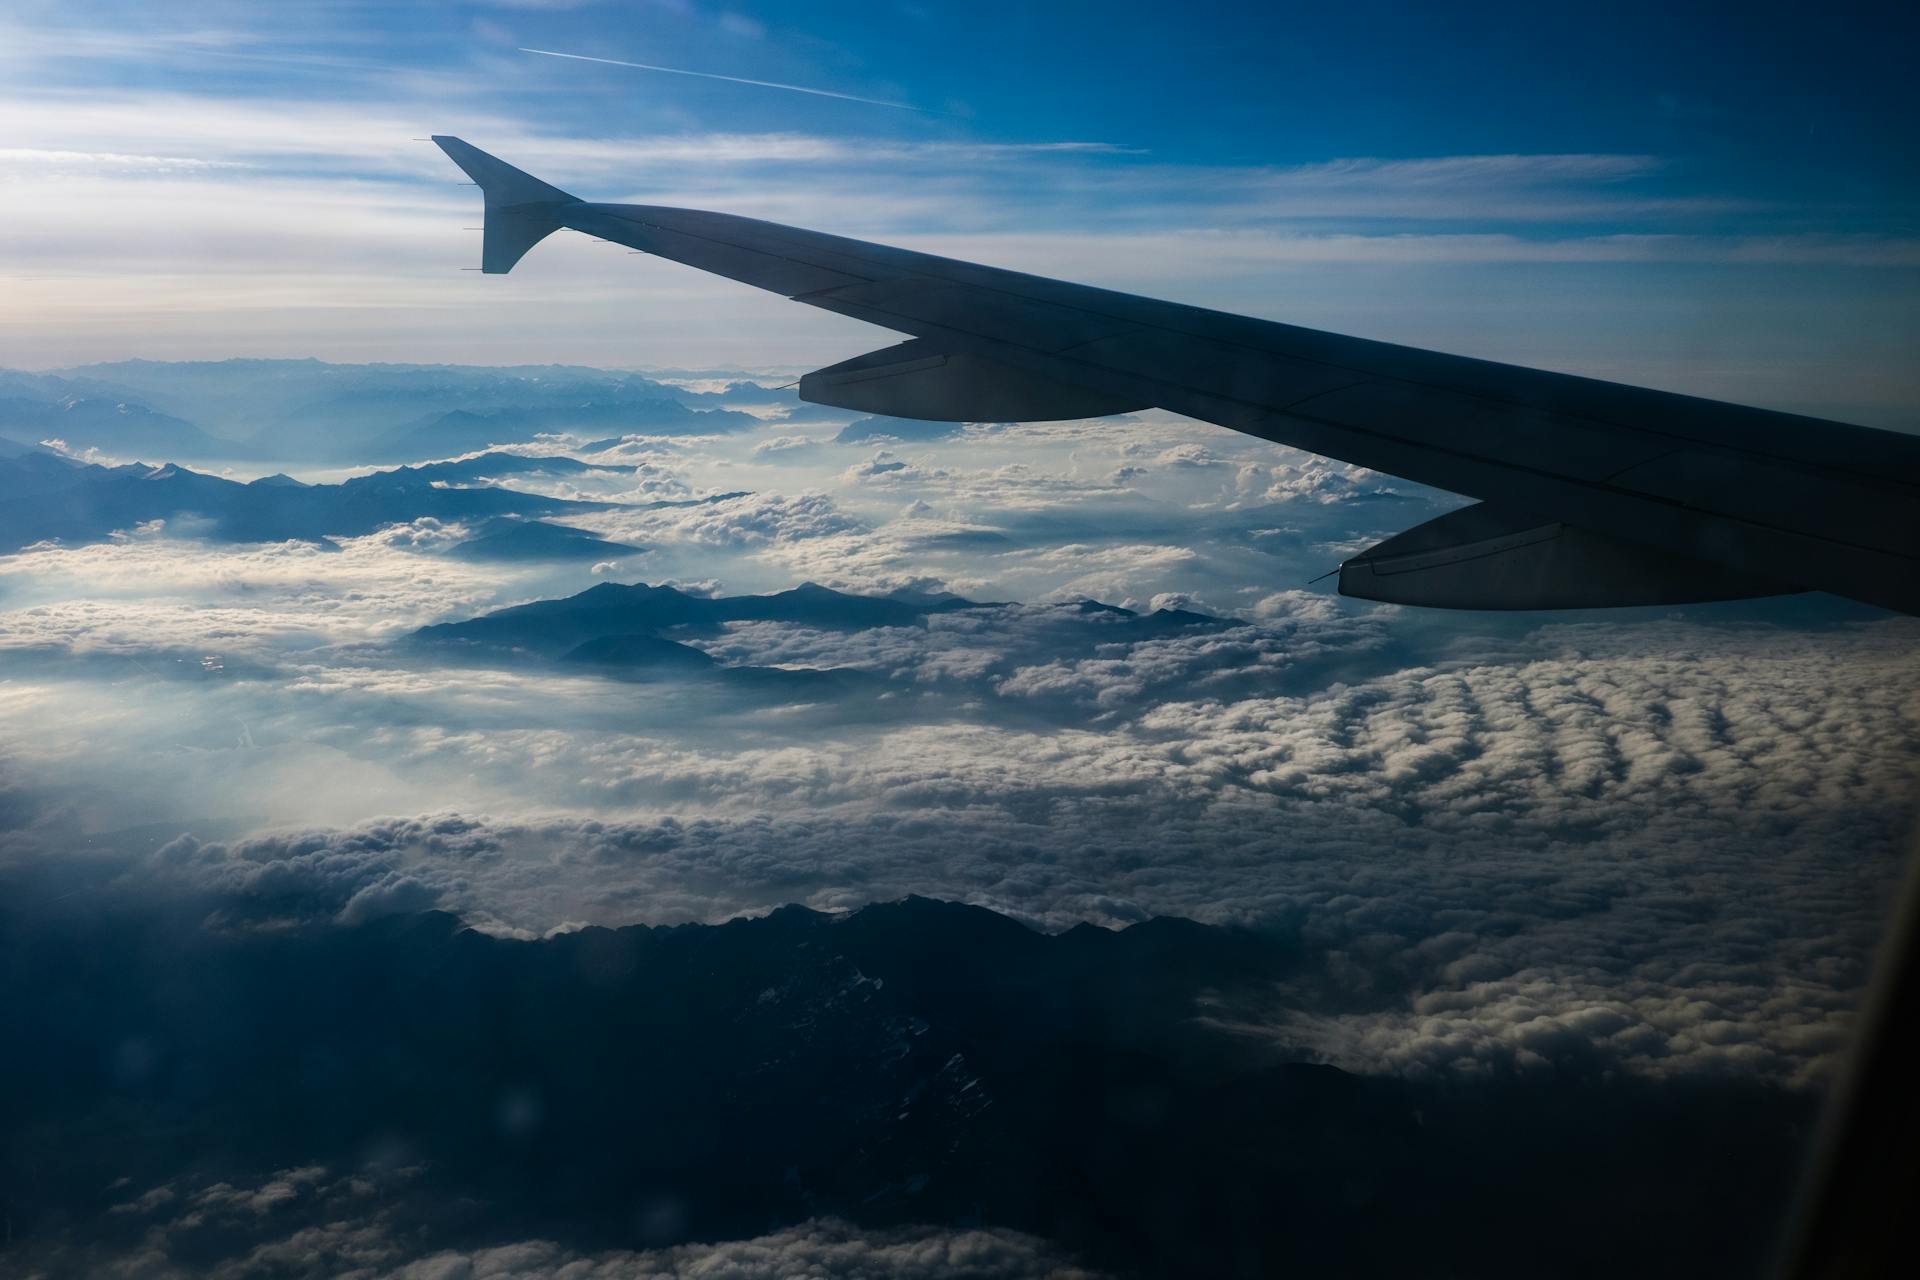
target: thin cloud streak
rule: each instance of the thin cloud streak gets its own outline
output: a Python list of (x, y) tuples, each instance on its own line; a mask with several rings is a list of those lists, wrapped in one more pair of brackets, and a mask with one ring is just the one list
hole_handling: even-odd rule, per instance
[(543, 56), (580, 61), (743, 84), (896, 109), (927, 113), (928, 109), (901, 102), (875, 99), (815, 88), (635, 62), (521, 47), (518, 51)]

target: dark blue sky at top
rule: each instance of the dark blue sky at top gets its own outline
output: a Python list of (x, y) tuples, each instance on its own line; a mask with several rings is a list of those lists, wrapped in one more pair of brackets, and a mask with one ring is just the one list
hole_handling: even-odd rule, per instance
[[(1145, 149), (1164, 161), (1287, 165), (1339, 158), (1558, 152), (1650, 153), (1673, 163), (1675, 180), (1737, 187), (1747, 196), (1820, 205), (1822, 227), (1909, 232), (1920, 181), (1920, 81), (1911, 64), (1920, 23), (1910, 6), (1405, 3), (1270, 4), (1048, 3), (692, 3), (527, 1), (523, 3), (290, 5), (265, 15), (254, 6), (191, 6), (210, 26), (245, 13), (273, 53), (452, 71), (516, 43), (909, 101), (930, 109), (925, 115), (730, 84), (528, 57), (491, 64), (492, 90), (552, 126), (611, 133), (683, 126), (1002, 141), (1096, 140)], [(194, 68), (195, 83), (326, 92), (324, 60), (304, 75), (285, 64), (239, 58)], [(178, 13), (128, 12), (132, 30), (179, 30)], [(178, 65), (155, 64), (153, 84), (179, 83)], [(139, 69), (116, 63), (116, 82), (141, 79)], [(364, 91), (350, 75), (336, 82), (342, 96)]]
[[(833, 4), (789, 2), (739, 6), (731, 14), (665, 4), (591, 4), (559, 11), (471, 6), (528, 44), (906, 100), (952, 114), (926, 117), (721, 83), (674, 79), (676, 107), (746, 128), (885, 129), (916, 138), (957, 133), (1000, 140), (1093, 139), (1150, 149), (1163, 158), (1206, 162), (1299, 163), (1348, 156), (1404, 157), (1505, 152), (1642, 152), (1670, 158), (1693, 178), (1737, 184), (1747, 194), (1851, 207), (1859, 220), (1892, 231), (1884, 218), (1920, 188), (1920, 157), (1913, 145), (1920, 92), (1912, 61), (1919, 22), (1910, 6), (1702, 5), (949, 3)], [(635, 71), (550, 62), (527, 68), (527, 89), (576, 88), (580, 113), (609, 128), (658, 124), (659, 86), (636, 92)], [(445, 8), (390, 11), (384, 19), (424, 42), (455, 40)]]

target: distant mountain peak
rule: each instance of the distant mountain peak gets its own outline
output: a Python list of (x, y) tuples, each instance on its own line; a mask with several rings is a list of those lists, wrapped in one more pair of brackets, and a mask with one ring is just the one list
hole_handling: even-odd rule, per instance
[[(191, 512), (208, 540), (236, 542), (302, 540), (368, 535), (383, 526), (428, 517), (467, 524), (508, 514), (530, 516), (597, 509), (605, 504), (581, 503), (498, 487), (438, 488), (417, 475), (380, 473), (335, 484), (304, 484), (281, 473), (245, 483), (167, 462), (108, 466), (84, 463), (25, 448), (18, 452), (0, 450), (0, 490), (10, 499), (0, 506), (0, 553), (53, 538), (74, 545), (102, 540), (118, 530)], [(525, 544), (545, 538), (550, 548), (566, 542), (568, 554), (583, 554), (597, 540), (585, 532), (549, 525), (510, 539)], [(635, 549), (608, 543), (596, 548), (598, 555), (615, 555)]]
[(693, 598), (669, 585), (656, 586), (643, 582), (624, 584), (616, 582), (603, 582), (565, 599), (575, 601), (598, 601), (666, 596)]
[(467, 620), (428, 626), (415, 633), (415, 639), (430, 642), (456, 642), (506, 654), (534, 654), (557, 659), (586, 642), (614, 635), (658, 634), (678, 629), (711, 634), (730, 622), (782, 622), (828, 630), (861, 630), (876, 627), (921, 625), (929, 613), (980, 607), (960, 596), (921, 604), (882, 595), (854, 595), (809, 582), (785, 591), (766, 595), (696, 596), (662, 584), (603, 582), (569, 597), (514, 606)]

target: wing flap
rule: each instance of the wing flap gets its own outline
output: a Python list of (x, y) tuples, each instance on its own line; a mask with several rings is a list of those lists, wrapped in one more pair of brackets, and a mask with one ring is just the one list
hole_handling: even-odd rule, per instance
[(1381, 543), (1341, 565), (1338, 588), (1343, 595), (1382, 602), (1431, 607), (1492, 610), (1559, 609), (1686, 604), (1797, 592), (1798, 587), (1737, 574), (1710, 562), (1590, 533), (1551, 519), (1483, 503), (1456, 510)]
[(1099, 417), (1136, 410), (1146, 405), (1010, 366), (971, 352), (945, 352), (926, 340), (916, 339), (806, 374), (798, 386), (801, 400), (903, 418), (953, 422), (1050, 421)]
[(909, 332), (921, 332), (924, 326), (1053, 353), (1127, 331), (1133, 327), (1126, 321), (1045, 301), (948, 282), (911, 278), (873, 281), (839, 288), (799, 300)]

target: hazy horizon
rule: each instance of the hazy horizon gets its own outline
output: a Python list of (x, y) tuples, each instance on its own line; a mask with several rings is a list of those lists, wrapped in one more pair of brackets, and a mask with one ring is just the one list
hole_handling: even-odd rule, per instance
[[(1747, 17), (1743, 63), (1689, 53), (1725, 44), (1730, 28), (1706, 12), (1659, 16), (1663, 41), (1634, 41), (1629, 13), (1602, 24), (1538, 14), (1521, 24), (1478, 10), (1455, 25), (1399, 13), (1406, 44), (1382, 46), (1365, 8), (1290, 15), (1161, 13), (1146, 5), (1079, 26), (1072, 5), (1042, 13), (1018, 5), (967, 23), (938, 6), (903, 5), (877, 24), (849, 10), (762, 6), (756, 16), (688, 4), (645, 5), (632, 24), (606, 4), (278, 5), (271, 15), (205, 0), (159, 14), (103, 0), (86, 6), (24, 5), (0, 29), (0, 118), (17, 142), (0, 151), (0, 215), (16, 230), (0, 312), (0, 365), (41, 369), (122, 358), (274, 357), (810, 367), (857, 355), (885, 335), (831, 314), (799, 317), (781, 300), (576, 236), (554, 237), (504, 281), (476, 274), (478, 195), (423, 137), (452, 132), (581, 195), (723, 210), (1312, 327), (1872, 425), (1914, 427), (1920, 410), (1911, 350), (1920, 332), (1920, 182), (1901, 154), (1915, 104), (1872, 74), (1899, 44)], [(519, 45), (719, 72), (931, 107), (909, 111), (519, 53)], [(1382, 63), (1271, 75), (1263, 51), (1358, 41), (1380, 50)], [(1182, 125), (1151, 109), (1128, 75), (1183, 93)], [(1552, 75), (1517, 56), (1529, 40), (1554, 40), (1571, 63)], [(1478, 67), (1498, 68), (1506, 100), (1483, 89)]]

